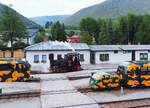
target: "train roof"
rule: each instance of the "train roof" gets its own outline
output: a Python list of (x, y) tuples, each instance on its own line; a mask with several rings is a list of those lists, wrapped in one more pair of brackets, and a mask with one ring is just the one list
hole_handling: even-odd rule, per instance
[(145, 64), (149, 64), (150, 62), (150, 61), (126, 61), (128, 62), (124, 62), (119, 65), (122, 66), (129, 67), (127, 66), (134, 64), (142, 66), (141, 67)]
[(22, 64), (29, 65), (29, 63), (21, 60), (19, 59), (0, 59), (0, 65), (3, 64)]

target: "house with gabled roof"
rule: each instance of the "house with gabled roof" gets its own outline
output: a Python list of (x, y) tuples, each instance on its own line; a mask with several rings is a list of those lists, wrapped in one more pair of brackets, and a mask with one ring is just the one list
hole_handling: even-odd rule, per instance
[(27, 42), (26, 43), (30, 44), (28, 45), (34, 44), (34, 39), (37, 33), (39, 33), (39, 29), (27, 29)]

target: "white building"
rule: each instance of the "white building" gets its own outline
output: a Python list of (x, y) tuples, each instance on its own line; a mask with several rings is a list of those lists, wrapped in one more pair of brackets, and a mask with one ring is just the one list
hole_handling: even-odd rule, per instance
[(135, 60), (135, 61), (142, 60), (150, 60), (150, 45), (90, 45), (89, 48), (90, 46), (91, 56), (91, 62), (92, 64), (109, 63), (118, 63), (126, 61), (130, 61)]
[(87, 44), (83, 43), (72, 43), (52, 41), (47, 41), (43, 42), (29, 46), (30, 47), (25, 48), (26, 54), (26, 59), (31, 65), (31, 70), (33, 71), (37, 71), (48, 72), (50, 67), (50, 59), (49, 61), (50, 57), (48, 57), (52, 54), (54, 55), (54, 59), (56, 59), (58, 58), (56, 57), (61, 55), (64, 59), (64, 57), (67, 53), (71, 53), (71, 52), (75, 51), (79, 53), (80, 53), (80, 58), (84, 61), (81, 61), (81, 64), (90, 64), (90, 50)]
[(80, 58), (84, 61), (81, 61), (81, 64), (92, 64), (111, 63), (120, 63), (125, 61), (138, 60), (150, 60), (150, 45), (90, 45), (88, 46), (87, 44), (83, 43), (72, 43), (52, 41), (46, 41), (34, 45), (28, 46), (30, 47), (25, 48), (26, 54), (26, 59), (31, 65), (31, 70), (33, 71), (37, 71), (48, 72), (50, 67), (50, 55), (52, 54), (54, 55), (54, 59), (56, 59), (58, 58), (56, 57), (61, 55), (63, 57), (68, 53), (70, 53), (74, 51), (74, 50), (79, 53), (80, 53)]

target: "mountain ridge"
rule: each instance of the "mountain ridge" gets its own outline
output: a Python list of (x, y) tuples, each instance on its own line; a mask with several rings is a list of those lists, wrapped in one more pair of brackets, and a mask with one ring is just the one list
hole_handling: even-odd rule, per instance
[(45, 26), (45, 23), (48, 21), (52, 21), (53, 22), (58, 21), (62, 22), (62, 21), (70, 16), (71, 15), (53, 15), (49, 16), (41, 16), (28, 18), (31, 20), (42, 26)]
[[(9, 7), (8, 8), (16, 12), (17, 13), (17, 17), (18, 16), (24, 21), (25, 25), (30, 27), (31, 26), (39, 26), (39, 25), (32, 21), (27, 18), (19, 13), (15, 10)], [(2, 17), (3, 8), (4, 4), (0, 3), (0, 17)]]
[(125, 15), (129, 13), (140, 14), (150, 14), (150, 8), (149, 3), (150, 5), (150, 0), (107, 0), (103, 2), (89, 7), (84, 8), (80, 10), (71, 16), (69, 17), (64, 21), (65, 25), (78, 25), (81, 19), (87, 17), (91, 17), (98, 18), (100, 17), (106, 19), (112, 18), (110, 19), (116, 19), (120, 17), (120, 15)]

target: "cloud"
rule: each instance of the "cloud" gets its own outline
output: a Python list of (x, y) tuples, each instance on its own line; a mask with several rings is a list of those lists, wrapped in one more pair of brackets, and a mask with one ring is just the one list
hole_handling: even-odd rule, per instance
[(20, 13), (27, 17), (43, 16), (48, 15), (59, 15), (68, 14), (72, 14), (79, 10), (88, 6), (90, 6), (101, 2), (105, 0), (1, 0), (0, 2), (4, 4), (8, 4), (7, 5), (11, 4), (13, 5), (12, 8), (13, 8)]

